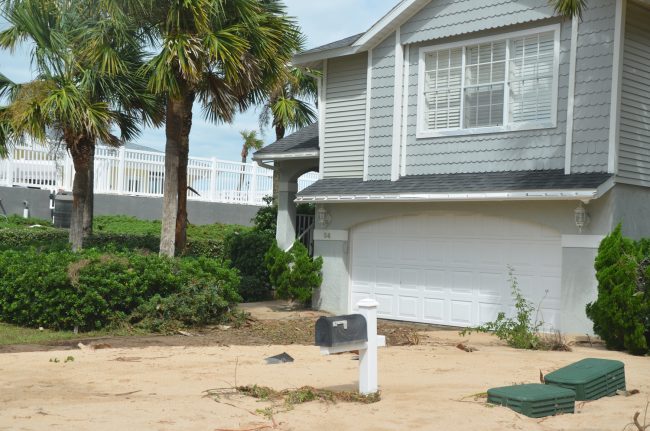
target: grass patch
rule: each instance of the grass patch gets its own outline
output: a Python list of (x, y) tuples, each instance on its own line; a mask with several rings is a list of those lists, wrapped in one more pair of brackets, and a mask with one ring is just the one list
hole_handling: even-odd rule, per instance
[(37, 329), (20, 327), (3, 323), (0, 323), (0, 346), (10, 345), (31, 344), (43, 345), (62, 341), (79, 340), (91, 338), (111, 336), (122, 336), (145, 335), (145, 332), (138, 333), (126, 328), (121, 328), (98, 331), (79, 333), (76, 334), (72, 331), (55, 331), (46, 329), (42, 330)]

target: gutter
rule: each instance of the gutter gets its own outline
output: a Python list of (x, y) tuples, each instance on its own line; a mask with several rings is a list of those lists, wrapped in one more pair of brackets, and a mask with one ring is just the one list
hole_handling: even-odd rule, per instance
[(609, 180), (597, 189), (566, 190), (536, 190), (517, 192), (493, 192), (471, 193), (409, 193), (387, 194), (366, 194), (332, 195), (298, 196), (295, 201), (300, 202), (326, 203), (349, 202), (353, 203), (366, 202), (374, 203), (381, 202), (448, 202), (471, 201), (475, 202), (486, 201), (554, 201), (563, 200), (567, 201), (580, 200), (586, 203), (592, 200), (597, 199), (607, 192), (613, 185), (613, 181), (606, 187), (602, 187), (608, 184)]

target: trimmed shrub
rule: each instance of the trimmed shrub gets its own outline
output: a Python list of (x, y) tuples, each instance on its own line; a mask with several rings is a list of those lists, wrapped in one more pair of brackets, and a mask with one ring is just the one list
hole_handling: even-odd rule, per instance
[(277, 218), (278, 210), (277, 203), (274, 202), (273, 197), (267, 195), (264, 199), (266, 206), (259, 209), (252, 221), (254, 225), (254, 229), (260, 231), (265, 231), (271, 234), (275, 235), (277, 224)]
[(225, 253), (228, 257), (232, 266), (238, 270), (242, 276), (239, 292), (245, 302), (252, 302), (266, 300), (272, 298), (272, 292), (269, 280), (269, 273), (264, 261), (265, 255), (274, 243), (274, 235), (268, 231), (262, 230), (252, 230), (250, 231), (235, 233), (230, 235), (225, 242)]
[(636, 242), (623, 236), (620, 224), (612, 233), (603, 240), (600, 246), (595, 265), (598, 284), (598, 299), (586, 307), (587, 316), (594, 322), (594, 332), (602, 338), (609, 349), (626, 350), (633, 354), (647, 354), (650, 341), (650, 258), (647, 241)]
[(76, 326), (83, 330), (101, 329), (112, 322), (124, 320), (136, 309), (156, 297), (167, 299), (190, 292), (199, 296), (204, 293), (211, 299), (204, 305), (186, 303), (182, 316), (193, 314), (193, 319), (185, 317), (177, 319), (182, 323), (197, 321), (206, 322), (217, 319), (229, 305), (239, 300), (236, 289), (239, 280), (236, 271), (227, 268), (217, 261), (204, 258), (192, 259), (166, 259), (153, 254), (121, 253), (106, 254), (95, 250), (74, 254), (70, 251), (42, 252), (34, 249), (20, 251), (0, 251), (0, 320), (17, 325), (35, 327), (41, 326), (54, 329), (69, 329)]
[(304, 245), (297, 240), (289, 251), (285, 252), (274, 244), (266, 255), (265, 259), (270, 275), (271, 284), (275, 287), (277, 296), (282, 299), (296, 300), (306, 304), (310, 303), (312, 295), (313, 289), (319, 288), (322, 282), (322, 269), (323, 261), (322, 256), (314, 259), (309, 256), (308, 251)]

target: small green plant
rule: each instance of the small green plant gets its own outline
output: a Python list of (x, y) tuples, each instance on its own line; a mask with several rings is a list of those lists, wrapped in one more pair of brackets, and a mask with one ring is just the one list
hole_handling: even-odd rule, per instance
[(507, 317), (505, 312), (498, 313), (496, 320), (477, 327), (467, 329), (459, 333), (463, 336), (473, 332), (492, 333), (512, 347), (520, 349), (540, 349), (540, 339), (539, 330), (544, 322), (537, 321), (534, 317), (536, 310), (535, 306), (523, 296), (513, 269), (509, 267), (509, 279), (511, 286), (511, 293), (514, 300), (514, 304), (516, 311), (516, 317)]
[(306, 304), (310, 302), (313, 289), (320, 287), (322, 280), (322, 274), (321, 272), (323, 261), (321, 257), (315, 259), (310, 257), (306, 248), (301, 242), (296, 241), (290, 250), (286, 252), (275, 245), (270, 249), (265, 258), (266, 264), (269, 271), (271, 284), (276, 288), (276, 294), (279, 298), (284, 299), (295, 300)]
[(58, 358), (54, 357), (56, 358), (50, 358), (49, 361), (51, 363), (58, 363), (60, 362)]
[(67, 356), (65, 360), (64, 359), (64, 363), (73, 362), (74, 362), (75, 358), (72, 356)]

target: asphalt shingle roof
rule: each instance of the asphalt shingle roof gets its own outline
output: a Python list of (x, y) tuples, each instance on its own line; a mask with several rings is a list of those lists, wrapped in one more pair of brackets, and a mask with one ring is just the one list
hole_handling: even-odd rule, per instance
[(336, 195), (351, 195), (414, 193), (432, 194), (441, 193), (454, 193), (497, 192), (539, 190), (567, 190), (596, 189), (612, 176), (607, 173), (590, 173), (565, 175), (563, 170), (538, 170), (536, 171), (521, 171), (478, 173), (467, 173), (409, 176), (403, 177), (394, 182), (386, 180), (376, 181), (363, 181), (359, 179), (332, 178), (320, 180), (299, 193), (298, 197), (306, 197)]
[(318, 122), (316, 122), (299, 130), (296, 132), (261, 149), (254, 154), (254, 158), (258, 159), (267, 154), (285, 154), (297, 152), (314, 151), (319, 150), (319, 131)]
[(324, 51), (341, 48), (349, 47), (361, 37), (366, 33), (360, 33), (337, 41), (335, 41), (327, 44), (312, 48), (308, 50), (300, 52), (299, 55), (309, 54)]

